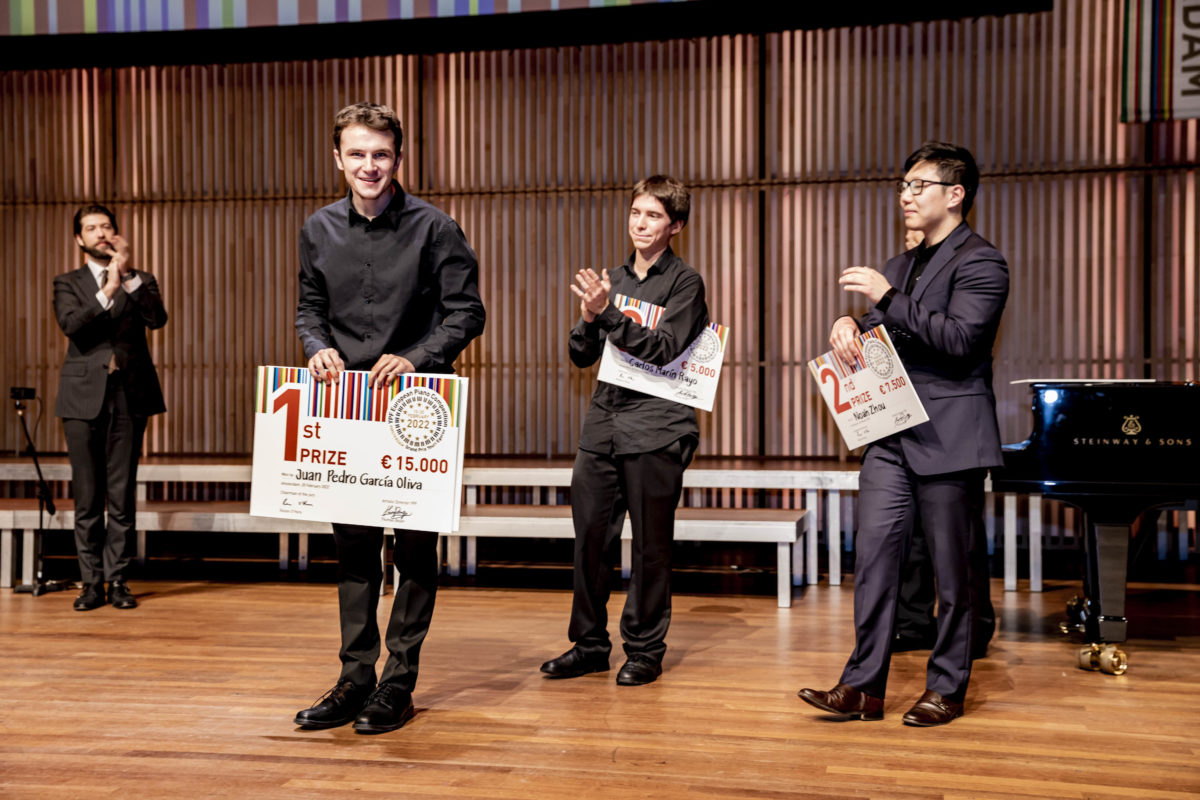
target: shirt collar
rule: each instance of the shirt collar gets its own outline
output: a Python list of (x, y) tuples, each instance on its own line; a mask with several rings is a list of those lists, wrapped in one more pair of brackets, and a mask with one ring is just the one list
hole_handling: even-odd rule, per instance
[(917, 258), (931, 258), (943, 244), (953, 237), (958, 231), (967, 224), (963, 221), (945, 237), (936, 244), (927, 247), (923, 240), (917, 247)]
[(97, 282), (100, 282), (101, 278), (101, 273), (107, 269), (107, 266), (100, 265), (90, 258), (88, 258), (85, 263), (90, 270)]
[[(667, 268), (673, 264), (677, 257), (669, 245), (668, 245), (658, 259), (648, 268), (647, 277), (653, 274), (666, 272)], [(636, 253), (631, 253), (624, 265), (628, 272), (636, 278), (636, 274), (634, 267), (636, 257)]]
[(346, 199), (348, 211), (348, 220), (351, 225), (359, 224), (365, 226), (370, 224), (379, 225), (385, 225), (393, 230), (397, 228), (404, 209), (406, 196), (404, 191), (397, 181), (393, 180), (392, 185), (394, 192), (390, 202), (381, 214), (373, 220), (369, 220), (354, 208), (352, 193), (348, 191)]
[(944, 239), (936, 244), (929, 246), (923, 241), (916, 247), (915, 259), (918, 261), (926, 261), (930, 260), (944, 242)]

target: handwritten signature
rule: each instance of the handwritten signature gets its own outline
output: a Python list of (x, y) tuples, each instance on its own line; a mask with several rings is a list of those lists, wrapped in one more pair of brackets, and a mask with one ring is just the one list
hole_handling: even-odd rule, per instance
[(410, 512), (399, 506), (389, 506), (380, 518), (385, 521), (404, 521), (407, 517), (412, 516)]

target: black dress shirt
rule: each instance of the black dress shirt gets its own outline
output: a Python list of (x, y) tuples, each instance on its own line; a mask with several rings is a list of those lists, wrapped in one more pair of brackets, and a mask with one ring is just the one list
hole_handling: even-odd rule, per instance
[(394, 182), (395, 194), (384, 212), (370, 221), (356, 211), (348, 196), (321, 209), (307, 219), (300, 234), (300, 274), (296, 328), (308, 358), (328, 346), (336, 349), (349, 369), (369, 369), (384, 353), (406, 357), (419, 372), (452, 373), (454, 359), (484, 329), (485, 313), (478, 289), (478, 263), (458, 224), (441, 210), (405, 192)]
[[(923, 272), (945, 240), (944, 239), (933, 245), (927, 247), (923, 240), (914, 250), (914, 260), (905, 281), (904, 294), (911, 296)], [(892, 299), (899, 290), (895, 287), (891, 287), (875, 306), (885, 313), (890, 306)], [(956, 230), (966, 223), (960, 223)]]
[[(653, 331), (623, 314), (611, 303), (591, 324), (580, 320), (570, 333), (569, 350), (572, 362), (580, 367), (589, 367), (601, 357), (606, 339), (611, 340), (616, 347), (645, 362), (664, 367), (680, 356), (710, 322), (702, 277), (668, 248), (650, 268), (645, 278), (639, 280), (633, 268), (634, 256), (610, 273), (612, 292), (665, 307), (663, 314)], [(698, 440), (698, 426), (694, 408), (604, 382), (598, 383), (585, 418), (579, 448), (597, 453), (621, 455), (656, 451), (687, 435)]]
[(911, 296), (916, 285), (927, 266), (942, 244), (943, 240), (929, 247), (923, 242), (917, 246), (914, 260), (905, 284), (904, 293)]

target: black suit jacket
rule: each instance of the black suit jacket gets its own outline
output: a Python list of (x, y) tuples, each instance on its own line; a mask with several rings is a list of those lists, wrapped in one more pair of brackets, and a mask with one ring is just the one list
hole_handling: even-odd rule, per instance
[(99, 286), (87, 265), (54, 278), (54, 312), (59, 325), (70, 341), (61, 371), (56, 406), (56, 416), (65, 418), (92, 419), (99, 415), (104, 400), (110, 359), (115, 355), (118, 366), (124, 371), (124, 385), (131, 413), (140, 416), (149, 416), (166, 411), (158, 377), (147, 346), (146, 330), (159, 328), (166, 324), (167, 316), (155, 277), (139, 271), (142, 285), (131, 294), (120, 289), (114, 296), (112, 309), (103, 310), (95, 297)]
[[(1009, 289), (1009, 272), (1004, 257), (988, 242), (963, 223), (946, 238), (926, 267), (911, 296), (897, 292), (884, 312), (875, 307), (857, 321), (862, 331), (882, 323), (886, 326), (930, 420), (897, 434), (908, 464), (917, 474), (928, 475), (1001, 465), (1001, 448), (992, 383), (992, 350)], [(887, 261), (883, 273), (893, 287), (904, 287), (915, 257), (915, 249)]]

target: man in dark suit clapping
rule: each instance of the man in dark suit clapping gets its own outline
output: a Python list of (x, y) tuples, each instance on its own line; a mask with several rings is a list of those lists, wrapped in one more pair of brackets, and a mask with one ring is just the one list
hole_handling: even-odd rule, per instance
[(75, 538), (83, 588), (74, 605), (75, 610), (90, 610), (108, 603), (125, 610), (138, 605), (125, 580), (134, 532), (136, 472), (148, 417), (165, 411), (161, 386), (147, 346), (146, 330), (161, 328), (168, 320), (155, 277), (132, 267), (129, 243), (120, 235), (113, 212), (99, 204), (81, 207), (74, 215), (74, 238), (86, 257), (84, 266), (54, 278), (54, 312), (59, 325), (69, 340), (57, 394), (56, 415), (62, 418), (72, 472), (72, 489), (75, 505)]

